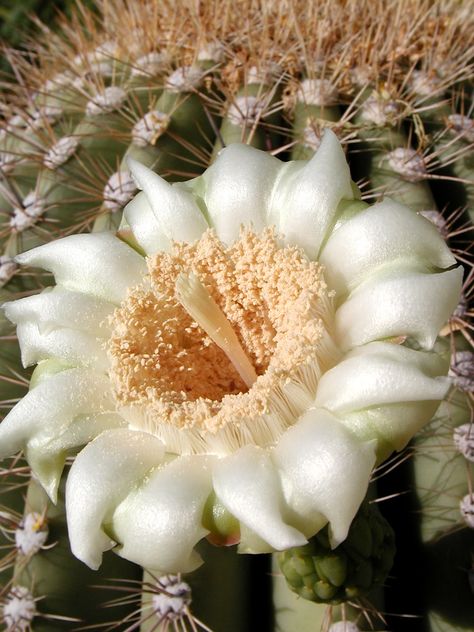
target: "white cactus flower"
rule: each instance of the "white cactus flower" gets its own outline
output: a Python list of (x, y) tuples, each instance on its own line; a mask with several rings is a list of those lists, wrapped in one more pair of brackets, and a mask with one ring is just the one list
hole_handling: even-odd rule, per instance
[(16, 324), (24, 366), (38, 363), (29, 392), (13, 409), (0, 426), (0, 457), (23, 449), (35, 473), (53, 500), (67, 455), (79, 450), (67, 480), (67, 514), (72, 552), (94, 569), (100, 565), (103, 551), (114, 548), (125, 558), (164, 573), (188, 572), (201, 562), (193, 547), (204, 537), (225, 543), (240, 541), (240, 552), (261, 552), (301, 545), (328, 522), (333, 546), (345, 539), (351, 522), (365, 494), (374, 465), (401, 448), (432, 415), (449, 388), (448, 359), (434, 349), (437, 334), (458, 303), (463, 274), (435, 227), (420, 215), (388, 199), (369, 207), (356, 198), (344, 154), (333, 132), (326, 130), (316, 155), (309, 161), (285, 162), (243, 144), (229, 145), (203, 175), (188, 182), (170, 184), (138, 162), (129, 164), (141, 192), (125, 207), (125, 223), (119, 233), (76, 234), (18, 255), (17, 262), (53, 271), (57, 286), (5, 305), (6, 316)]

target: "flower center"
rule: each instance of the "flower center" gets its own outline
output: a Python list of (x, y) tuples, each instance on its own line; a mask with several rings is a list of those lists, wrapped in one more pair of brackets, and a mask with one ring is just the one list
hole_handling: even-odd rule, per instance
[(272, 228), (259, 235), (244, 229), (238, 241), (228, 248), (209, 230), (195, 244), (175, 243), (170, 253), (161, 252), (148, 259), (149, 275), (142, 284), (132, 290), (113, 316), (114, 329), (107, 348), (111, 362), (111, 378), (117, 402), (131, 425), (158, 435), (171, 450), (180, 453), (208, 452), (225, 453), (247, 443), (270, 445), (313, 402), (320, 373), (334, 364), (335, 350), (325, 326), (332, 319), (332, 307), (320, 265), (311, 261), (295, 246), (281, 247)]

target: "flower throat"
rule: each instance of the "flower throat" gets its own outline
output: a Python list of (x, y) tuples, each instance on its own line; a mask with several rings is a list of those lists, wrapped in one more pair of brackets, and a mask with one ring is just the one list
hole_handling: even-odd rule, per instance
[(320, 316), (328, 311), (330, 303), (320, 264), (311, 261), (295, 246), (281, 247), (273, 230), (269, 228), (259, 235), (245, 229), (233, 246), (226, 247), (210, 229), (195, 244), (175, 243), (169, 253), (160, 252), (148, 259), (149, 278), (133, 290), (113, 315), (113, 331), (108, 347), (111, 364), (111, 377), (118, 405), (140, 412), (140, 425), (161, 436), (164, 426), (185, 429), (193, 428), (202, 433), (215, 433), (230, 422), (237, 427), (245, 420), (271, 412), (273, 392), (282, 382), (295, 379), (300, 368), (316, 360), (326, 331)]

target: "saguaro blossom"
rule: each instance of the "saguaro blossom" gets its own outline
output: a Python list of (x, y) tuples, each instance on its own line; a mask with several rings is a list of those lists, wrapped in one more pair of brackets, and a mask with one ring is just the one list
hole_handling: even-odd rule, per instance
[(436, 343), (438, 331), (457, 305), (463, 273), (431, 222), (389, 198), (369, 207), (360, 198), (335, 135), (327, 129), (317, 152), (310, 161), (282, 162), (266, 153), (238, 143), (225, 148), (203, 175), (188, 182), (170, 184), (142, 165), (131, 161), (130, 168), (141, 191), (126, 207), (120, 232), (72, 235), (17, 256), (18, 263), (52, 270), (57, 286), (5, 305), (6, 316), (17, 324), (24, 366), (37, 363), (30, 390), (0, 425), (1, 457), (23, 449), (36, 475), (54, 501), (66, 456), (77, 453), (67, 481), (67, 514), (72, 551), (91, 567), (99, 567), (103, 551), (113, 548), (129, 560), (166, 573), (193, 570), (201, 561), (193, 546), (204, 536), (221, 543), (240, 542), (240, 552), (263, 552), (301, 545), (328, 522), (333, 546), (345, 539), (351, 522), (365, 494), (374, 465), (401, 448), (431, 416), (449, 388), (448, 361)]

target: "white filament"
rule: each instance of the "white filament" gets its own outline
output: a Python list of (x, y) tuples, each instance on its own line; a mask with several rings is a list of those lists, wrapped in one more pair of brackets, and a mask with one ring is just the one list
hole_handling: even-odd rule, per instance
[(62, 107), (58, 106), (46, 106), (35, 110), (32, 116), (32, 122), (31, 124), (33, 129), (39, 129), (45, 126), (45, 124), (53, 124), (60, 118), (63, 113)]
[(436, 93), (439, 89), (440, 85), (440, 82), (436, 75), (426, 73), (425, 71), (420, 70), (412, 72), (411, 81), (411, 86), (414, 92), (419, 96), (429, 96)]
[(259, 66), (253, 66), (248, 70), (247, 75), (247, 84), (268, 84), (276, 77), (277, 77), (283, 73), (282, 67), (278, 64), (274, 62), (267, 62), (266, 64)]
[(221, 62), (224, 57), (224, 49), (222, 43), (218, 42), (212, 42), (200, 48), (197, 59), (200, 61), (212, 61), (215, 63)]

